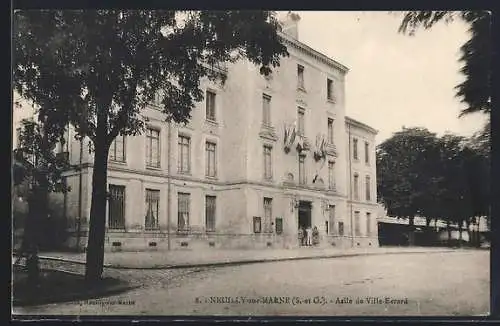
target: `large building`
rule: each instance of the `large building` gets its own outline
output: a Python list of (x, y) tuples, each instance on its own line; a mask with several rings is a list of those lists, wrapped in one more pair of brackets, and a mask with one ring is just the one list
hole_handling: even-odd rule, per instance
[[(109, 197), (107, 213), (106, 248), (114, 250), (132, 250), (148, 248), (289, 248), (299, 246), (298, 227), (317, 227), (319, 246), (378, 246), (375, 144), (376, 130), (345, 115), (345, 76), (349, 69), (297, 40), (297, 21), (290, 17), (281, 36), (290, 53), (268, 79), (259, 74), (258, 67), (244, 60), (221, 68), (228, 74), (224, 85), (203, 80), (202, 85), (206, 92), (204, 101), (197, 104), (187, 125), (165, 123), (163, 114), (152, 104), (144, 113), (149, 119), (146, 133), (138, 136), (118, 137), (110, 147), (108, 174)], [(73, 191), (59, 197), (60, 216), (68, 221), (70, 236), (67, 246), (82, 248), (86, 246), (90, 211), (93, 155), (88, 150), (88, 143), (75, 141), (70, 130), (68, 137), (70, 141), (59, 150), (68, 153), (71, 163), (83, 165), (82, 171), (67, 172), (67, 181)]]

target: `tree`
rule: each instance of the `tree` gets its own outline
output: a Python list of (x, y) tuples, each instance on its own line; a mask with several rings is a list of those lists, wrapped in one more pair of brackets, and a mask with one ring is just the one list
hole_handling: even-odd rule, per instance
[(467, 140), (465, 153), (466, 161), (466, 168), (468, 181), (471, 191), (471, 199), (474, 219), (479, 221), (478, 217), (486, 216), (488, 222), (490, 219), (491, 210), (490, 212), (491, 195), (490, 191), (491, 175), (491, 161), (490, 132), (490, 123), (488, 123), (483, 130), (475, 134)]
[(39, 269), (38, 262), (38, 251), (41, 239), (44, 235), (42, 231), (48, 212), (48, 193), (53, 192), (65, 192), (70, 190), (66, 185), (62, 174), (69, 168), (69, 163), (65, 157), (57, 154), (55, 150), (56, 144), (65, 140), (56, 137), (52, 134), (45, 132), (42, 124), (28, 120), (22, 120), (18, 146), (14, 151), (13, 179), (15, 187), (22, 187), (28, 203), (28, 213), (24, 223), (24, 231), (18, 260), (26, 256), (29, 278), (32, 283), (36, 283)]
[(444, 181), (441, 186), (443, 190), (440, 198), (442, 214), (446, 219), (448, 227), (448, 235), (449, 241), (451, 240), (450, 233), (450, 223), (454, 223), (458, 224), (459, 232), (459, 238), (460, 244), (462, 239), (462, 227), (464, 222), (468, 222), (473, 217), (471, 197), (471, 189), (468, 182), (468, 176), (466, 166), (467, 155), (469, 154), (465, 146), (464, 137), (458, 136), (451, 134), (446, 134), (439, 139), (441, 151), (441, 164), (444, 177)]
[(231, 62), (244, 58), (260, 67), (260, 73), (266, 75), (279, 64), (280, 57), (288, 54), (277, 33), (280, 27), (273, 11), (200, 11), (182, 12), (158, 10), (153, 11), (87, 10), (83, 11), (21, 11), (16, 13), (14, 24), (14, 88), (22, 96), (32, 100), (40, 106), (39, 115), (49, 132), (60, 135), (69, 123), (73, 125), (78, 136), (90, 138), (94, 154), (90, 222), (86, 264), (86, 280), (97, 281), (102, 275), (104, 251), (107, 163), (109, 147), (117, 135), (135, 135), (142, 133), (145, 123), (140, 112), (160, 93), (162, 110), (166, 121), (184, 123), (189, 120), (194, 103), (203, 99), (200, 80), (206, 77), (211, 80), (224, 82), (226, 74), (217, 68), (220, 63)]
[[(446, 134), (439, 138), (425, 129), (417, 128), (407, 128), (397, 133), (380, 145), (377, 150), (377, 168), (378, 190), (381, 200), (386, 206), (390, 215), (410, 219), (410, 226), (414, 225), (412, 216), (418, 215), (426, 217), (428, 227), (431, 220), (443, 219), (447, 221), (448, 231), (448, 238), (451, 242), (451, 224), (458, 223), (461, 241), (463, 223), (469, 226), (474, 216), (480, 216), (489, 211), (488, 189), (488, 175), (487, 160), (482, 152), (473, 147), (464, 137), (451, 134)], [(476, 146), (480, 146), (477, 142), (473, 142)]]
[(459, 60), (464, 64), (460, 71), (465, 75), (465, 80), (456, 87), (456, 94), (467, 107), (461, 112), (460, 116), (475, 112), (482, 112), (488, 114), (491, 112), (491, 89), (492, 79), (491, 75), (492, 61), (491, 11), (483, 11), (464, 11), (460, 12), (442, 11), (415, 11), (403, 12), (404, 17), (399, 28), (399, 32), (413, 35), (418, 28), (422, 26), (426, 29), (430, 28), (440, 21), (444, 20), (447, 24), (458, 18), (469, 24), (470, 39), (461, 47), (461, 56)]
[(413, 244), (413, 231), (414, 219), (416, 215), (437, 217), (439, 213), (439, 202), (435, 199), (440, 196), (440, 184), (442, 177), (437, 167), (439, 159), (439, 150), (436, 135), (423, 128), (405, 128), (398, 132), (377, 147), (377, 175), (379, 200), (384, 203), (389, 215), (409, 219), (410, 229), (410, 244)]

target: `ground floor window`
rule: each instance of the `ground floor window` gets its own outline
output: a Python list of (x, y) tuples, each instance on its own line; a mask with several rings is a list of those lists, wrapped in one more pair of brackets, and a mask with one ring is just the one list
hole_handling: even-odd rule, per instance
[(366, 232), (367, 236), (370, 236), (371, 234), (371, 214), (372, 213), (368, 212), (366, 214)]
[(188, 193), (178, 193), (178, 231), (187, 231), (189, 227), (189, 223), (190, 203), (190, 194)]
[(111, 229), (125, 229), (125, 186), (114, 185), (110, 184), (109, 187), (109, 196), (110, 194), (108, 205), (108, 227)]
[(332, 226), (330, 230), (329, 229), (330, 234), (334, 234), (335, 216), (335, 205), (329, 205), (329, 212), (328, 210), (329, 216), (329, 225)]
[(206, 196), (206, 208), (205, 206), (206, 212), (205, 211), (206, 219), (206, 230), (207, 232), (211, 232), (215, 231), (216, 206), (216, 197), (214, 196)]
[(158, 229), (159, 225), (159, 206), (160, 190), (146, 189), (146, 209), (145, 226), (146, 230)]
[(360, 213), (359, 211), (355, 211), (354, 213), (354, 217), (355, 229), (354, 231), (356, 236), (360, 236)]
[(338, 232), (339, 236), (343, 236), (344, 234), (344, 223), (342, 222), (338, 222)]
[(264, 220), (263, 222), (264, 226), (263, 231), (266, 233), (272, 233), (272, 224), (271, 226), (272, 218), (272, 198), (268, 198), (266, 197), (265, 196), (263, 206), (264, 204)]
[(283, 232), (283, 219), (281, 218), (276, 218), (275, 226), (276, 230), (276, 234), (282, 234)]
[(254, 233), (261, 233), (261, 218), (257, 216), (254, 216), (253, 219), (253, 229)]

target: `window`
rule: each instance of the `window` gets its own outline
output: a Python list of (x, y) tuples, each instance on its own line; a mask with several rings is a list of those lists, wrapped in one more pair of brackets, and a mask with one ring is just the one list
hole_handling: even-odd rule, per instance
[(206, 196), (206, 213), (205, 211), (206, 219), (206, 231), (211, 232), (215, 231), (215, 227), (216, 209), (216, 197), (214, 196)]
[(369, 143), (367, 142), (365, 142), (365, 163), (368, 164), (369, 164)]
[(339, 236), (343, 236), (344, 234), (344, 223), (339, 221), (338, 224), (338, 232)]
[(371, 214), (372, 213), (368, 212), (366, 214), (366, 235), (369, 236), (371, 235)]
[(179, 134), (178, 141), (178, 169), (179, 173), (189, 173), (190, 171), (190, 138), (186, 136), (180, 135)]
[(271, 107), (271, 97), (267, 95), (264, 94), (263, 97), (263, 102), (262, 106), (263, 110), (262, 122), (264, 126), (271, 126), (271, 111), (270, 113)]
[(305, 156), (301, 155), (299, 157), (299, 184), (304, 184), (306, 183), (305, 170)]
[(125, 229), (125, 187), (123, 186), (109, 184), (109, 192), (110, 196), (108, 206), (108, 227), (111, 229)]
[(329, 222), (327, 221), (325, 221), (325, 226), (326, 234), (329, 234)]
[(334, 99), (333, 92), (333, 80), (329, 79), (327, 79), (327, 98), (328, 100), (332, 100)]
[(159, 219), (159, 205), (160, 191), (158, 190), (146, 189), (146, 209), (145, 226), (146, 230), (158, 229), (159, 225), (158, 223)]
[(328, 142), (331, 144), (335, 143), (334, 142), (334, 130), (333, 126), (334, 120), (330, 118), (328, 118)]
[(335, 189), (335, 169), (334, 171), (335, 163), (331, 161), (329, 162), (328, 163), (328, 181), (329, 189)]
[(303, 108), (299, 108), (298, 111), (298, 134), (300, 135), (304, 135), (305, 131), (305, 123), (304, 119), (305, 115), (305, 112)]
[(297, 65), (297, 69), (298, 85), (297, 87), (300, 89), (304, 89), (304, 66), (300, 65)]
[(370, 176), (366, 176), (365, 182), (366, 192), (366, 201), (371, 201), (371, 183)]
[(360, 235), (360, 213), (359, 211), (355, 211), (354, 213), (355, 231), (355, 235), (358, 236)]
[(125, 136), (123, 135), (118, 135), (112, 143), (109, 150), (109, 160), (114, 161), (121, 162), (125, 162)]
[(146, 132), (146, 165), (149, 167), (160, 167), (160, 137), (159, 139), (160, 131), (149, 127)]
[(254, 233), (261, 233), (261, 218), (257, 216), (254, 216), (253, 219), (253, 227)]
[(272, 233), (272, 227), (271, 223), (272, 219), (272, 198), (269, 198), (265, 197), (264, 200), (264, 226), (264, 232), (267, 233)]
[(358, 160), (358, 140), (357, 138), (353, 138), (353, 158), (356, 160)]
[(178, 231), (188, 231), (189, 225), (190, 202), (190, 194), (188, 193), (178, 193)]
[(206, 142), (206, 176), (211, 177), (216, 177), (216, 144), (211, 142)]
[(276, 229), (276, 234), (282, 234), (283, 232), (283, 219), (281, 218), (276, 218), (276, 223), (275, 221)]
[(267, 146), (264, 146), (264, 177), (267, 181), (268, 180), (272, 179), (272, 148), (273, 147), (265, 145)]
[[(328, 224), (332, 226), (336, 225), (335, 224), (335, 219), (336, 209), (335, 205), (329, 205), (329, 219)], [(333, 226), (331, 230), (330, 231), (332, 235), (334, 233)]]
[(206, 119), (208, 120), (215, 121), (216, 119), (215, 105), (216, 103), (215, 98), (216, 100), (216, 95), (214, 92), (210, 91), (206, 91)]
[(354, 182), (353, 186), (354, 192), (354, 198), (355, 200), (359, 200), (359, 188), (358, 190), (359, 186), (359, 178), (358, 174), (354, 174)]

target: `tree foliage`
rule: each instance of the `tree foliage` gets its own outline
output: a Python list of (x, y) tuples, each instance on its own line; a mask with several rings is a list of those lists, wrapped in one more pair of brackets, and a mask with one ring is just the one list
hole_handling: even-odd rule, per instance
[(174, 11), (156, 11), (87, 10), (83, 11), (21, 11), (15, 16), (14, 43), (14, 86), (21, 96), (31, 99), (40, 106), (40, 117), (46, 119), (47, 126), (57, 132), (69, 122), (76, 127), (76, 132), (95, 141), (97, 134), (97, 113), (101, 112), (105, 116), (106, 140), (108, 144), (119, 134), (135, 134), (141, 131), (144, 124), (140, 111), (153, 101), (158, 91), (162, 92), (162, 108), (167, 118), (180, 122), (188, 122), (194, 103), (203, 99), (200, 81), (204, 76), (214, 80), (224, 79), (225, 75), (216, 68), (221, 62), (233, 62), (244, 56), (261, 67), (261, 73), (268, 74), (279, 62), (279, 57), (286, 54), (286, 48), (279, 42), (276, 30), (279, 26), (272, 13), (265, 11), (240, 11), (232, 12), (212, 11), (186, 12), (183, 16)]
[(117, 135), (135, 135), (142, 132), (146, 123), (141, 111), (159, 95), (161, 109), (167, 121), (187, 123), (195, 103), (203, 99), (203, 91), (199, 85), (203, 78), (224, 83), (226, 73), (219, 68), (220, 64), (245, 59), (260, 67), (260, 73), (266, 75), (279, 65), (280, 57), (289, 55), (277, 32), (281, 27), (271, 11), (204, 11), (88, 10), (63, 11), (57, 10), (17, 11), (14, 20), (14, 88), (23, 97), (33, 101), (39, 106), (38, 116), (47, 132), (60, 136), (69, 124), (73, 125), (78, 136), (90, 138), (94, 152), (91, 213), (87, 255), (86, 278), (91, 281), (98, 280), (102, 273), (105, 225), (107, 158), (110, 145)]
[[(21, 121), (21, 127), (19, 128), (17, 148), (14, 150), (13, 181), (17, 194), (24, 198), (28, 204), (28, 213), (24, 218), (23, 233), (19, 255), (19, 259), (26, 255), (27, 259), (27, 267), (31, 278), (35, 285), (38, 275), (39, 269), (37, 256), (39, 248), (45, 235), (41, 230), (47, 226), (49, 209), (48, 208), (48, 193), (53, 192), (66, 192), (70, 190), (66, 185), (63, 174), (70, 167), (66, 156), (59, 155), (56, 151), (56, 144), (65, 141), (44, 129), (42, 124), (32, 120), (26, 119)], [(12, 221), (15, 223), (20, 221)]]
[(441, 192), (440, 184), (442, 177), (439, 170), (435, 169), (434, 163), (438, 160), (440, 154), (436, 139), (436, 135), (423, 128), (405, 128), (378, 146), (377, 151), (377, 169), (378, 191), (381, 201), (385, 204), (389, 215), (405, 218), (411, 218), (417, 215), (425, 216), (424, 214), (436, 216), (435, 205), (430, 205)]
[(474, 139), (469, 139), (451, 134), (445, 134), (441, 138), (423, 128), (404, 128), (378, 146), (377, 151), (377, 174), (379, 199), (386, 206), (389, 215), (400, 217), (424, 216), (429, 219), (443, 219), (451, 223), (459, 223), (468, 222), (475, 216), (489, 215), (489, 159), (477, 146), (482, 146)]
[(458, 19), (465, 21), (470, 26), (469, 30), (470, 38), (460, 49), (461, 53), (460, 62), (464, 63), (461, 72), (465, 77), (464, 81), (456, 86), (456, 96), (468, 106), (459, 114), (462, 115), (476, 112), (491, 113), (492, 57), (491, 11), (464, 11), (460, 12), (444, 11), (411, 11), (402, 13), (404, 16), (398, 32), (414, 35), (417, 29), (421, 27), (428, 29), (441, 21), (448, 23)]
[(13, 180), (15, 186), (19, 186), (23, 184), (29, 184), (33, 187), (41, 187), (45, 188), (47, 192), (65, 192), (70, 190), (66, 185), (62, 174), (70, 167), (67, 157), (56, 152), (56, 145), (69, 141), (61, 137), (59, 137), (45, 131), (42, 124), (30, 119), (23, 119), (19, 131), (19, 143), (14, 152)]

